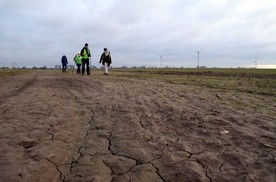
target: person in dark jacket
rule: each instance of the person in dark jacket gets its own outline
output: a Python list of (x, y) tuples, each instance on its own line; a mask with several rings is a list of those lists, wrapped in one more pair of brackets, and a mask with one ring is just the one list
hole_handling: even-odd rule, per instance
[(89, 59), (91, 56), (90, 51), (88, 47), (88, 43), (87, 42), (81, 51), (80, 55), (82, 56), (82, 74), (83, 76), (85, 71), (85, 67), (86, 65), (86, 69), (87, 75), (90, 75), (90, 66)]
[(67, 62), (67, 58), (64, 54), (61, 59), (62, 67), (62, 71), (65, 72), (67, 68), (68, 60)]
[(102, 64), (105, 68), (105, 70), (104, 75), (108, 75), (108, 69), (110, 66), (112, 62), (110, 51), (106, 48), (104, 48), (104, 51), (101, 56), (100, 61), (99, 63), (103, 63)]

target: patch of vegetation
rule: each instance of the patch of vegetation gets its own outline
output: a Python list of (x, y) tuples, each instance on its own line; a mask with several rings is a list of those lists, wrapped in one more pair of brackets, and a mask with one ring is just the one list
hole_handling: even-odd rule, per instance
[(247, 105), (241, 101), (237, 100), (238, 101), (233, 102), (234, 107), (237, 109), (243, 109), (243, 108), (247, 107)]
[(0, 77), (3, 77), (12, 76), (25, 73), (30, 72), (30, 70), (24, 69), (0, 69)]
[(153, 79), (163, 81), (174, 84), (182, 84), (193, 85), (218, 89), (222, 91), (233, 90), (249, 93), (259, 94), (264, 95), (269, 95), (276, 96), (276, 69), (211, 69), (188, 69), (182, 68), (184, 69), (112, 69), (112, 75), (118, 77), (124, 77), (142, 79)]

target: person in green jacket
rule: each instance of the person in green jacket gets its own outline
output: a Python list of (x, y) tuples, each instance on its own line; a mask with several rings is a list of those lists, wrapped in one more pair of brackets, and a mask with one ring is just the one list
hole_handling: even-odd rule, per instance
[(80, 67), (81, 69), (82, 62), (82, 58), (80, 54), (81, 53), (79, 53), (75, 55), (74, 60), (77, 66), (77, 74), (81, 74)]

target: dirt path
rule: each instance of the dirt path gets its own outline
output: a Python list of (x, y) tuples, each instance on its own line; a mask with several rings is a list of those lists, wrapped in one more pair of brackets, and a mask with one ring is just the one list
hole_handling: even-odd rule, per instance
[[(276, 101), (274, 97), (232, 92), (220, 92), (205, 88), (145, 80), (140, 80), (99, 75), (83, 76), (47, 71), (41, 71), (13, 77), (0, 81), (0, 181), (114, 181), (152, 181), (157, 182), (182, 181), (275, 181), (276, 167)], [(239, 108), (234, 104), (241, 100), (248, 107)]]

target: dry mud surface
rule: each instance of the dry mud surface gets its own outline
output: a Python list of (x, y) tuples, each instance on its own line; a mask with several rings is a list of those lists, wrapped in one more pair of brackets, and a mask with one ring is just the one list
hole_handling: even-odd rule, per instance
[[(164, 82), (126, 78), (98, 75), (83, 76), (49, 71), (42, 71), (0, 79), (0, 181), (52, 181), (96, 181), (109, 182), (140, 181), (144, 182), (203, 181), (209, 182), (222, 181), (275, 181), (276, 155), (276, 128), (275, 119), (276, 106), (275, 97), (244, 93), (231, 91), (227, 92), (219, 92), (208, 88), (185, 85), (170, 84)], [(234, 103), (241, 103), (247, 107), (237, 107)]]

